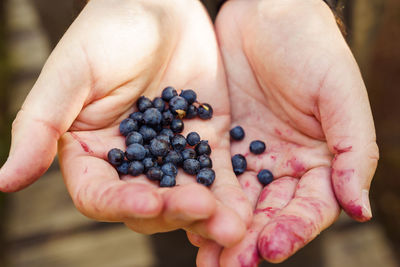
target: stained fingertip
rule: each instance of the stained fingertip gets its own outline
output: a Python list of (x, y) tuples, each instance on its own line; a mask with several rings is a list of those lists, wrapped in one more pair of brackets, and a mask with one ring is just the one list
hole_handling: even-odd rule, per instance
[(361, 199), (358, 199), (352, 200), (345, 204), (342, 204), (342, 206), (345, 211), (350, 217), (359, 222), (364, 222), (369, 221), (372, 217), (372, 213), (370, 205), (369, 196), (369, 191), (367, 190), (362, 190)]
[(263, 258), (272, 263), (280, 263), (292, 255), (299, 249), (305, 245), (312, 233), (313, 226), (311, 222), (306, 222), (305, 219), (297, 216), (291, 216), (287, 215), (282, 217), (265, 227), (262, 234), (259, 238), (258, 243), (258, 248), (260, 253)]

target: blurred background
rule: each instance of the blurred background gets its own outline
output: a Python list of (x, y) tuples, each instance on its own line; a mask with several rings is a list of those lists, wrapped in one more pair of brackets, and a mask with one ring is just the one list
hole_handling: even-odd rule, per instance
[[(314, 241), (291, 258), (278, 266), (310, 266), (333, 267), (353, 266), (374, 267), (400, 267), (400, 106), (400, 0), (354, 0), (339, 2), (336, 10), (345, 22), (348, 42), (358, 62), (367, 86), (377, 129), (377, 136), (381, 157), (371, 191), (374, 216), (372, 221), (362, 224), (353, 221), (343, 214), (337, 222)], [(8, 267), (25, 266), (33, 267), (108, 266), (118, 267), (131, 266), (195, 266), (196, 249), (188, 243), (183, 231), (146, 236), (132, 232), (120, 224), (100, 223), (87, 219), (75, 209), (62, 181), (58, 166), (56, 161), (46, 174), (35, 184), (20, 192), (6, 195), (0, 193), (0, 266)], [(84, 5), (72, 0), (0, 0), (0, 164), (4, 164), (9, 148), (11, 123), (24, 99), (37, 78), (48, 55)], [(211, 15), (215, 17), (219, 4), (214, 0), (204, 0)], [(272, 266), (264, 262), (261, 266)]]

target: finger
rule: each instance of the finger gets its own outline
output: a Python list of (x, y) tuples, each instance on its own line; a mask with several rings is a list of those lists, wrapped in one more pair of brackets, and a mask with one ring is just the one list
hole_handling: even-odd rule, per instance
[(215, 213), (208, 219), (203, 221), (197, 222), (190, 226), (185, 229), (199, 234), (204, 238), (212, 240), (225, 247), (230, 247), (236, 244), (243, 238), (246, 231), (246, 226), (239, 216), (235, 212), (230, 209), (226, 208), (223, 204), (217, 202), (217, 207)]
[[(155, 192), (154, 187), (150, 184), (134, 184), (121, 181), (115, 168), (103, 159), (95, 157), (82, 150), (81, 144), (74, 139), (71, 134), (66, 134), (60, 141), (60, 165), (63, 175), (65, 183), (75, 205), (83, 214), (91, 218), (102, 221), (122, 221), (128, 218), (145, 218), (158, 216), (162, 210), (163, 204), (161, 196)], [(93, 149), (93, 146), (88, 147)]]
[(376, 168), (379, 155), (376, 139), (374, 125), (368, 98), (366, 90), (359, 71), (351, 53), (343, 41), (342, 54), (337, 56), (341, 58), (340, 62), (331, 68), (324, 81), (321, 91), (318, 103), (318, 113), (328, 144), (330, 151), (335, 154), (332, 177), (336, 197), (343, 208), (350, 216), (359, 221), (365, 221), (370, 219), (372, 215), (368, 197), (370, 185), (372, 179)]
[(204, 245), (201, 247), (199, 249), (196, 260), (196, 265), (199, 267), (219, 267), (219, 256), (222, 250), (222, 247), (216, 243), (212, 241), (206, 241)]
[(276, 263), (280, 262), (286, 259), (317, 236), (321, 231), (333, 223), (339, 215), (340, 210), (332, 189), (330, 176), (331, 172), (328, 167), (321, 167), (311, 170), (304, 175), (298, 183), (294, 197), (286, 207), (282, 209), (276, 217), (272, 218), (262, 231), (258, 240), (258, 245), (259, 251), (263, 258), (271, 262)]
[(244, 239), (238, 244), (231, 248), (224, 249), (220, 257), (221, 266), (257, 266), (261, 259), (261, 258), (258, 252), (257, 242), (260, 232), (263, 228), (280, 210), (286, 206), (293, 197), (298, 180), (290, 177), (283, 177), (274, 181), (263, 189), (258, 201), (254, 215), (252, 224), (248, 230)]
[[(9, 158), (0, 170), (0, 190), (7, 192), (17, 191), (27, 186), (36, 180), (47, 170), (54, 158), (57, 148), (57, 140), (69, 127), (78, 114), (89, 91), (89, 86), (85, 81), (86, 73), (79, 67), (73, 71), (71, 70), (70, 59), (62, 54), (55, 51), (45, 65), (39, 78), (32, 89), (13, 123), (12, 132), (12, 140)], [(84, 66), (84, 62), (79, 62), (83, 54), (76, 53), (68, 56), (76, 59), (77, 66)], [(55, 63), (60, 61), (65, 63)]]
[(193, 246), (200, 247), (204, 244), (207, 240), (202, 237), (199, 235), (195, 233), (188, 231), (186, 231), (187, 236), (189, 241)]

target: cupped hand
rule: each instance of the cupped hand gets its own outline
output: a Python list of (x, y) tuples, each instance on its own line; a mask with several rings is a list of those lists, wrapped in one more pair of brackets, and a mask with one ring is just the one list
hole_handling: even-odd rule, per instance
[[(60, 163), (66, 185), (77, 208), (88, 217), (103, 221), (121, 221), (134, 230), (145, 233), (160, 232), (183, 228), (211, 239), (225, 246), (230, 246), (242, 238), (245, 232), (245, 221), (249, 219), (252, 211), (231, 168), (229, 139), (230, 115), (229, 100), (224, 71), (212, 25), (204, 9), (198, 1), (92, 0), (72, 25), (50, 56), (41, 74), (13, 123), (12, 144), (9, 158), (0, 171), (0, 189), (5, 192), (17, 191), (31, 184), (47, 170), (55, 156), (58, 144)], [(177, 188), (160, 188), (142, 176), (121, 181), (115, 169), (107, 162), (107, 152), (114, 147), (125, 149), (124, 140), (118, 131), (119, 122), (133, 112), (132, 106), (141, 95), (152, 98), (160, 95), (163, 88), (170, 85), (180, 89), (191, 88), (196, 90), (199, 100), (211, 104), (214, 109), (214, 117), (206, 122), (196, 119), (185, 121), (184, 134), (196, 130), (204, 140), (208, 140), (212, 148), (212, 157), (217, 178), (210, 190), (196, 183), (194, 178), (180, 172), (177, 178)]]
[[(244, 239), (236, 246), (224, 249), (214, 243), (189, 234), (191, 242), (200, 247), (197, 262), (199, 266), (256, 266), (262, 258), (272, 262), (282, 262), (317, 236), (321, 231), (331, 225), (339, 215), (341, 206), (354, 220), (365, 221), (372, 217), (367, 193), (377, 164), (378, 155), (374, 126), (366, 90), (356, 63), (337, 26), (332, 11), (320, 0), (287, 0), (283, 1), (267, 0), (256, 1), (232, 0), (223, 7), (217, 19), (216, 28), (226, 70), (231, 99), (232, 126), (241, 125), (247, 134), (243, 141), (232, 142), (231, 155), (239, 153), (247, 156), (248, 170), (238, 178), (255, 211), (253, 221)], [(257, 180), (257, 173), (262, 169), (270, 169), (275, 177), (275, 181), (264, 188)], [(252, 140), (261, 140), (266, 143), (267, 151), (260, 155), (249, 153), (249, 145)]]

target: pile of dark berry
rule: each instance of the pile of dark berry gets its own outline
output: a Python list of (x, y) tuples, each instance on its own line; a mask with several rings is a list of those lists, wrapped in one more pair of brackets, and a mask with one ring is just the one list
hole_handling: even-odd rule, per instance
[[(247, 162), (245, 157), (240, 154), (236, 154), (231, 158), (233, 169), (236, 175), (239, 175), (245, 172), (247, 168)], [(263, 169), (258, 173), (257, 177), (260, 183), (265, 186), (272, 182), (274, 178), (272, 174), (269, 170)], [(255, 140), (250, 143), (250, 152), (257, 155), (262, 154), (266, 150), (266, 146), (264, 142), (259, 140)], [(230, 135), (233, 140), (240, 141), (244, 139), (245, 133), (241, 126), (237, 126), (230, 130)]]
[(172, 87), (167, 87), (162, 92), (162, 96), (152, 100), (142, 95), (136, 103), (138, 111), (133, 113), (121, 122), (119, 128), (121, 134), (126, 137), (125, 142), (127, 147), (125, 152), (117, 148), (111, 149), (108, 154), (108, 160), (117, 170), (120, 175), (130, 175), (135, 176), (146, 174), (147, 178), (153, 181), (159, 181), (160, 187), (170, 187), (175, 186), (179, 166), (187, 173), (196, 176), (198, 183), (208, 186), (212, 184), (215, 178), (215, 173), (212, 169), (212, 160), (210, 159), (211, 149), (207, 141), (201, 139), (198, 133), (192, 132), (185, 137), (180, 134), (184, 128), (183, 119), (191, 119), (197, 117), (204, 120), (212, 119), (213, 109), (209, 104), (198, 104), (196, 93), (192, 90), (182, 90), (180, 94)]

